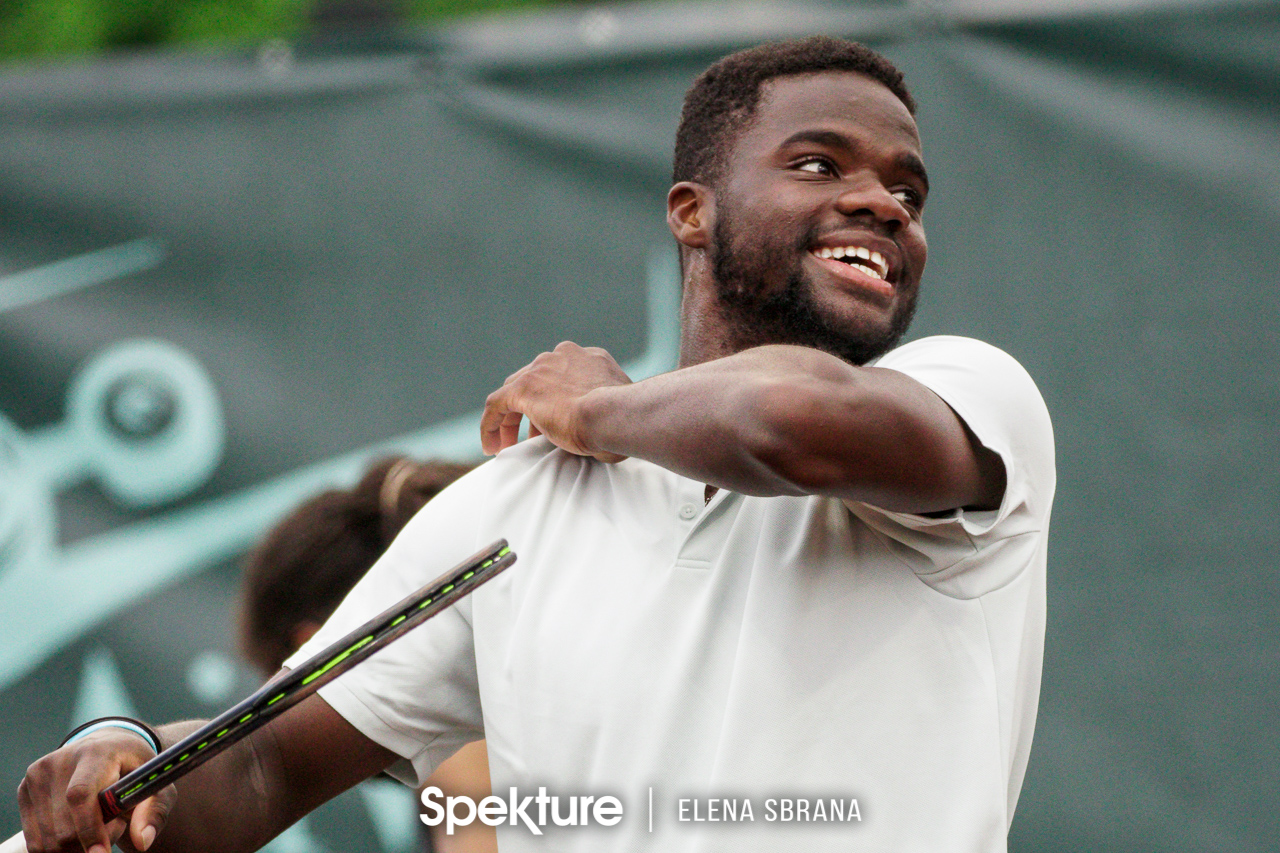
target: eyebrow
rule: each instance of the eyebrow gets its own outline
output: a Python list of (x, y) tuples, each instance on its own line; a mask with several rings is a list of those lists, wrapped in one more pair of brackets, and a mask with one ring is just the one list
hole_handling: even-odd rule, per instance
[[(810, 143), (833, 148), (841, 148), (851, 151), (857, 151), (860, 147), (855, 141), (840, 133), (830, 130), (810, 129), (796, 132), (787, 138), (779, 148), (783, 148), (802, 143)], [(914, 175), (921, 181), (927, 194), (930, 185), (927, 171), (921, 158), (913, 153), (902, 152), (895, 159), (894, 164), (896, 168)]]
[(895, 165), (900, 169), (913, 174), (922, 182), (925, 192), (928, 192), (930, 185), (927, 171), (921, 158), (914, 154), (904, 152), (897, 156)]

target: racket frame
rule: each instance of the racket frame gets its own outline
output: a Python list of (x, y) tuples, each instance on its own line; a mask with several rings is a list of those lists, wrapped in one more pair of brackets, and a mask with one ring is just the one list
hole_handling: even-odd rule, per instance
[(114, 819), (248, 735), (384, 647), (448, 607), (513, 564), (516, 558), (504, 538), (480, 551), (312, 657), (264, 685), (261, 689), (127, 774), (99, 793), (99, 803), (105, 822)]

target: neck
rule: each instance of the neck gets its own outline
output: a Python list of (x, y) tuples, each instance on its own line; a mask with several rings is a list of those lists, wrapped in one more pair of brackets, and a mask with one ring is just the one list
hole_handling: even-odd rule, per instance
[(679, 368), (687, 367), (731, 355), (737, 351), (726, 328), (717, 298), (715, 284), (703, 254), (699, 253), (687, 258), (681, 308), (681, 342)]

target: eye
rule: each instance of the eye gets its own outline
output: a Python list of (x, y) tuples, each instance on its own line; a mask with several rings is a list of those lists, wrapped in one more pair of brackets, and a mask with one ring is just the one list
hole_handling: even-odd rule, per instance
[(833, 162), (829, 159), (825, 157), (814, 155), (801, 158), (792, 165), (797, 170), (825, 176), (834, 176), (836, 173), (836, 168)]
[(892, 195), (905, 206), (914, 210), (918, 211), (922, 210), (925, 200), (924, 195), (918, 190), (911, 188), (903, 188), (893, 191)]

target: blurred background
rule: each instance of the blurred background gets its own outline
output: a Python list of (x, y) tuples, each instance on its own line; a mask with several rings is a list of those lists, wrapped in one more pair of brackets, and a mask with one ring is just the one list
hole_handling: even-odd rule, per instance
[[(157, 721), (212, 714), (251, 691), (256, 676), (236, 658), (232, 617), (243, 553), (281, 514), (322, 486), (352, 483), (367, 462), (391, 451), (468, 460), (477, 454), (476, 415), (486, 393), (534, 355), (563, 339), (609, 348), (637, 378), (674, 366), (679, 277), (663, 214), (670, 150), (683, 92), (695, 74), (724, 52), (766, 40), (824, 32), (865, 40), (901, 65), (914, 92), (934, 189), (926, 216), (932, 255), (913, 337), (947, 332), (984, 338), (1014, 354), (1036, 377), (1056, 422), (1060, 481), (1052, 535), (1045, 675), (1035, 745), (1010, 844), (1013, 851), (1271, 851), (1280, 832), (1278, 767), (1280, 433), (1280, 3), (1215, 0), (985, 0), (571, 4), (518, 0), (8, 0), (0, 6), (0, 627), (0, 780), (16, 786), (25, 767), (83, 719), (118, 712)], [(374, 782), (341, 798), (274, 843), (272, 851), (399, 852), (416, 846), (412, 795)], [(14, 806), (0, 809), (0, 833), (18, 829)]]

